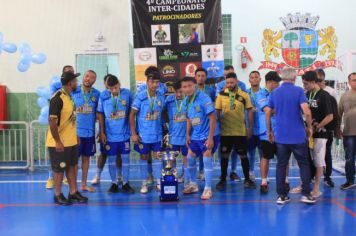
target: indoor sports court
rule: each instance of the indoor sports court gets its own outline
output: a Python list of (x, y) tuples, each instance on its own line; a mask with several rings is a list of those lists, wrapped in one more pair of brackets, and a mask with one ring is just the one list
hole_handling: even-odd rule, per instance
[(2, 0), (0, 19), (0, 236), (35, 235), (215, 235), (219, 234), (312, 236), (351, 235), (356, 234), (356, 184), (355, 179), (356, 135), (356, 46), (354, 16), (355, 2), (347, 0), (286, 1), (280, 0), (263, 1), (255, 0), (67, 0), (57, 1), (35, 0)]

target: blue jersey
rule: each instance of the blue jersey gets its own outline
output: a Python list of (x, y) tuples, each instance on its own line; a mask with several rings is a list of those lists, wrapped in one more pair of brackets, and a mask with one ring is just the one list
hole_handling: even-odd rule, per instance
[[(263, 110), (264, 108), (268, 106), (269, 99), (271, 94), (267, 89), (264, 89), (264, 93), (262, 93), (257, 102), (258, 102), (260, 108), (263, 113), (263, 116), (261, 112), (261, 114), (259, 118), (260, 126), (260, 139), (263, 140), (268, 140), (266, 123), (265, 118), (265, 114)], [(271, 127), (274, 134), (275, 136), (276, 134), (276, 122), (275, 117), (273, 114), (271, 117)], [(264, 97), (261, 95), (265, 95)], [(263, 126), (262, 124), (263, 122)]]
[(137, 94), (132, 105), (132, 109), (135, 109), (137, 112), (136, 123), (137, 121), (137, 131), (143, 143), (156, 143), (162, 141), (162, 112), (165, 105), (165, 99), (163, 94), (157, 91), (155, 98), (149, 98), (146, 89)]
[[(206, 86), (205, 85), (204, 90), (199, 90), (201, 91), (208, 95), (213, 102), (215, 102), (216, 96), (215, 98), (216, 93), (215, 88), (210, 86)], [(215, 130), (214, 135), (220, 135), (220, 124), (217, 118), (216, 122), (216, 126)]]
[(92, 88), (90, 92), (82, 92), (81, 86), (79, 85), (76, 90), (71, 93), (72, 97), (74, 101), (76, 109), (76, 117), (77, 135), (84, 138), (87, 137), (95, 137), (95, 130), (96, 114), (98, 103), (100, 93), (96, 88)]
[[(185, 145), (186, 141), (186, 128), (187, 108), (185, 105), (184, 100), (177, 100), (175, 95), (173, 94), (167, 97), (165, 103), (169, 119), (169, 140), (171, 145)], [(177, 111), (179, 110), (180, 112)]]
[(119, 97), (113, 97), (110, 91), (108, 90), (103, 91), (100, 95), (98, 107), (97, 111), (103, 114), (105, 119), (105, 133), (107, 137), (107, 142), (123, 142), (129, 139), (130, 137), (129, 117), (130, 107), (132, 103), (132, 97), (131, 92), (127, 89), (121, 88), (120, 91)]
[[(227, 81), (223, 80), (216, 84), (216, 87), (215, 96), (216, 98), (219, 94), (219, 93), (223, 91), (225, 86), (226, 82)], [(237, 85), (242, 91), (247, 92), (246, 85), (244, 82), (240, 81), (239, 80)]]
[(200, 91), (196, 91), (194, 100), (190, 102), (188, 98), (184, 99), (187, 107), (187, 117), (191, 122), (192, 125), (191, 130), (191, 140), (204, 140), (208, 138), (210, 128), (209, 124), (209, 120), (208, 116), (212, 113), (215, 112), (214, 105), (212, 101), (209, 96), (204, 93)]
[(266, 132), (266, 128), (265, 115), (261, 106), (262, 103), (265, 103), (266, 99), (267, 95), (268, 97), (269, 92), (265, 89), (260, 88), (257, 92), (253, 92), (251, 87), (247, 91), (250, 97), (252, 104), (253, 105), (255, 109), (253, 115), (254, 120), (253, 125), (253, 135), (260, 135), (265, 133)]
[[(165, 84), (163, 83), (159, 83), (158, 92), (159, 92), (164, 95), (165, 94), (169, 91), (168, 90)], [(137, 88), (137, 94), (141, 93), (143, 91), (147, 91), (147, 84), (145, 83), (141, 85)]]

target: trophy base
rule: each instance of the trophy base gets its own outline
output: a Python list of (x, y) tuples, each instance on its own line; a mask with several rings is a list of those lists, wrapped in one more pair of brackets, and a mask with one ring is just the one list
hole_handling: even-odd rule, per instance
[(161, 185), (161, 188), (160, 201), (164, 202), (165, 201), (179, 201), (178, 190), (178, 182), (175, 176), (172, 174), (173, 175), (168, 175), (162, 176), (160, 181)]

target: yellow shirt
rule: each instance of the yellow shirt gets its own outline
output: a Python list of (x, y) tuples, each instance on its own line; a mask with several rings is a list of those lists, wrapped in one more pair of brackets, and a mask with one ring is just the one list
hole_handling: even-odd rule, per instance
[[(60, 90), (54, 94), (50, 101), (49, 114), (50, 118), (56, 118), (57, 122), (59, 135), (64, 147), (69, 147), (77, 145), (77, 141), (76, 120), (74, 110), (74, 103), (70, 95), (66, 94), (64, 91)], [(48, 129), (46, 144), (47, 147), (55, 147), (55, 142), (49, 127)]]
[(232, 92), (229, 96), (229, 90), (227, 89), (220, 93), (217, 98), (215, 104), (215, 109), (221, 111), (221, 136), (246, 136), (245, 115), (245, 109), (253, 108), (250, 98), (247, 92), (243, 92), (239, 87), (236, 92)]

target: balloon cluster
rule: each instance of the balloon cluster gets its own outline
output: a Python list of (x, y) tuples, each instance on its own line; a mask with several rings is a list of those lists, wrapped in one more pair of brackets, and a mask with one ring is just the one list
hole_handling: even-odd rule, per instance
[[(24, 43), (20, 43), (19, 48), (18, 48), (21, 55), (20, 60), (17, 66), (17, 70), (20, 72), (26, 72), (30, 67), (31, 63), (39, 64), (43, 64), (46, 60), (47, 58), (45, 54), (43, 53), (33, 53), (32, 54), (30, 45), (28, 43), (22, 42)], [(4, 38), (3, 34), (0, 31), (0, 55), (2, 51), (4, 51), (8, 53), (15, 53), (17, 50), (17, 46), (13, 43), (4, 43), (3, 37)]]
[(37, 104), (41, 109), (40, 114), (38, 119), (40, 124), (44, 124), (42, 125), (48, 124), (49, 110), (49, 101), (52, 95), (61, 88), (61, 81), (59, 76), (53, 76), (49, 85), (49, 86), (45, 87), (41, 86), (36, 89), (37, 96), (38, 94)]
[(43, 64), (46, 60), (47, 59), (45, 54), (41, 53), (36, 53), (32, 54), (30, 46), (28, 43), (21, 43), (19, 46), (19, 51), (21, 55), (20, 60), (20, 61), (17, 66), (18, 71), (22, 72), (26, 72), (29, 68), (31, 64), (31, 62), (37, 64)]

